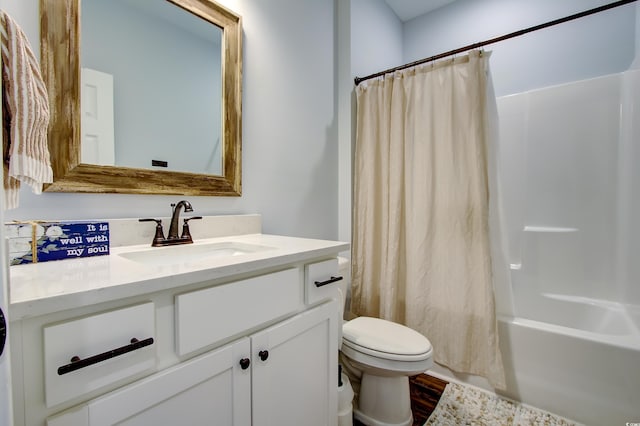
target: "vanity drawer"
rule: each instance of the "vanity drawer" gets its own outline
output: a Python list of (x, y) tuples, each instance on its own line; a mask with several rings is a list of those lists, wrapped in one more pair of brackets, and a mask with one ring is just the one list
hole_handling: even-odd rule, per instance
[(336, 258), (320, 262), (306, 265), (305, 268), (305, 304), (313, 304), (331, 298), (337, 298), (339, 295), (338, 284), (344, 277), (338, 276), (338, 259)]
[[(137, 375), (155, 367), (155, 319), (154, 304), (150, 302), (44, 327), (45, 398), (47, 407), (51, 407), (98, 389)], [(80, 360), (72, 361), (75, 356)]]
[(176, 351), (180, 356), (229, 338), (257, 326), (303, 308), (303, 292), (299, 269), (292, 268), (286, 270), (183, 294), (176, 296)]

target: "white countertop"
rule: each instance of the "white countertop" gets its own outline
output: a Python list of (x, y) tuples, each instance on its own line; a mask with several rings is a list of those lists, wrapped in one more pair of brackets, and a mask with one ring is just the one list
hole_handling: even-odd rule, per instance
[[(118, 254), (137, 250), (150, 249), (149, 244), (111, 248), (110, 255), (14, 266), (10, 267), (9, 314), (13, 321), (58, 311), (135, 296), (244, 273), (308, 260), (325, 256), (332, 256), (349, 249), (349, 244), (342, 242), (260, 234), (241, 235), (195, 240), (194, 245), (222, 242), (232, 242), (264, 246), (271, 249), (241, 255), (191, 260), (187, 262), (155, 265), (141, 263), (124, 258)], [(159, 251), (164, 248), (152, 248)]]

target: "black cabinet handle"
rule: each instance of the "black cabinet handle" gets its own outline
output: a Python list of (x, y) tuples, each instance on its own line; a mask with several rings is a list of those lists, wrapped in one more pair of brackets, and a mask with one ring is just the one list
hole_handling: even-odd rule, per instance
[(267, 360), (269, 356), (269, 352), (266, 350), (261, 350), (263, 351), (259, 351), (258, 355), (262, 361), (266, 361)]
[(154, 339), (150, 337), (141, 341), (133, 337), (130, 344), (96, 355), (83, 359), (82, 359), (77, 356), (72, 357), (71, 362), (58, 368), (58, 375), (63, 375), (104, 361), (136, 350), (150, 345), (154, 343)]
[(331, 276), (329, 280), (323, 281), (315, 281), (314, 283), (316, 287), (321, 287), (341, 280), (344, 278), (341, 276), (336, 276), (338, 277)]
[(1, 308), (0, 309), (0, 356), (3, 353), (5, 345), (7, 334), (7, 326), (5, 317), (3, 312)]
[(245, 370), (250, 366), (250, 359), (248, 358), (242, 358), (239, 363), (242, 369)]

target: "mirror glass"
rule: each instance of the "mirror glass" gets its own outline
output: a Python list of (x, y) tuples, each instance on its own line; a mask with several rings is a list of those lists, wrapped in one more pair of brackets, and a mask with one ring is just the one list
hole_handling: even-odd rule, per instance
[(211, 0), (57, 0), (40, 0), (41, 66), (50, 104), (49, 144), (54, 180), (44, 191), (239, 196), (241, 192), (241, 143), (242, 29), (240, 16)]
[(221, 46), (222, 30), (217, 26), (167, 1), (113, 0), (81, 0), (81, 159), (82, 163), (169, 170), (217, 175), (222, 175), (221, 112)]

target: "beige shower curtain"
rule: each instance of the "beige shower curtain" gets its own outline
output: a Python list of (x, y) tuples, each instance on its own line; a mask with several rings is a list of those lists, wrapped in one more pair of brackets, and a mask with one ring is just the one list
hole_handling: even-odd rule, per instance
[(494, 101), (488, 67), (488, 53), (473, 52), (468, 55), (426, 65), (361, 83), (357, 88), (357, 128), (354, 185), (354, 210), (352, 310), (356, 315), (374, 316), (406, 324), (424, 334), (434, 346), (434, 360), (457, 372), (486, 376), (494, 387), (505, 388), (505, 379), (498, 341), (492, 267), (506, 267), (502, 258), (492, 261), (492, 239), (489, 227), (490, 203), (488, 163), (494, 164), (488, 157), (493, 150), (489, 135), (493, 125), (490, 121), (490, 105)]

